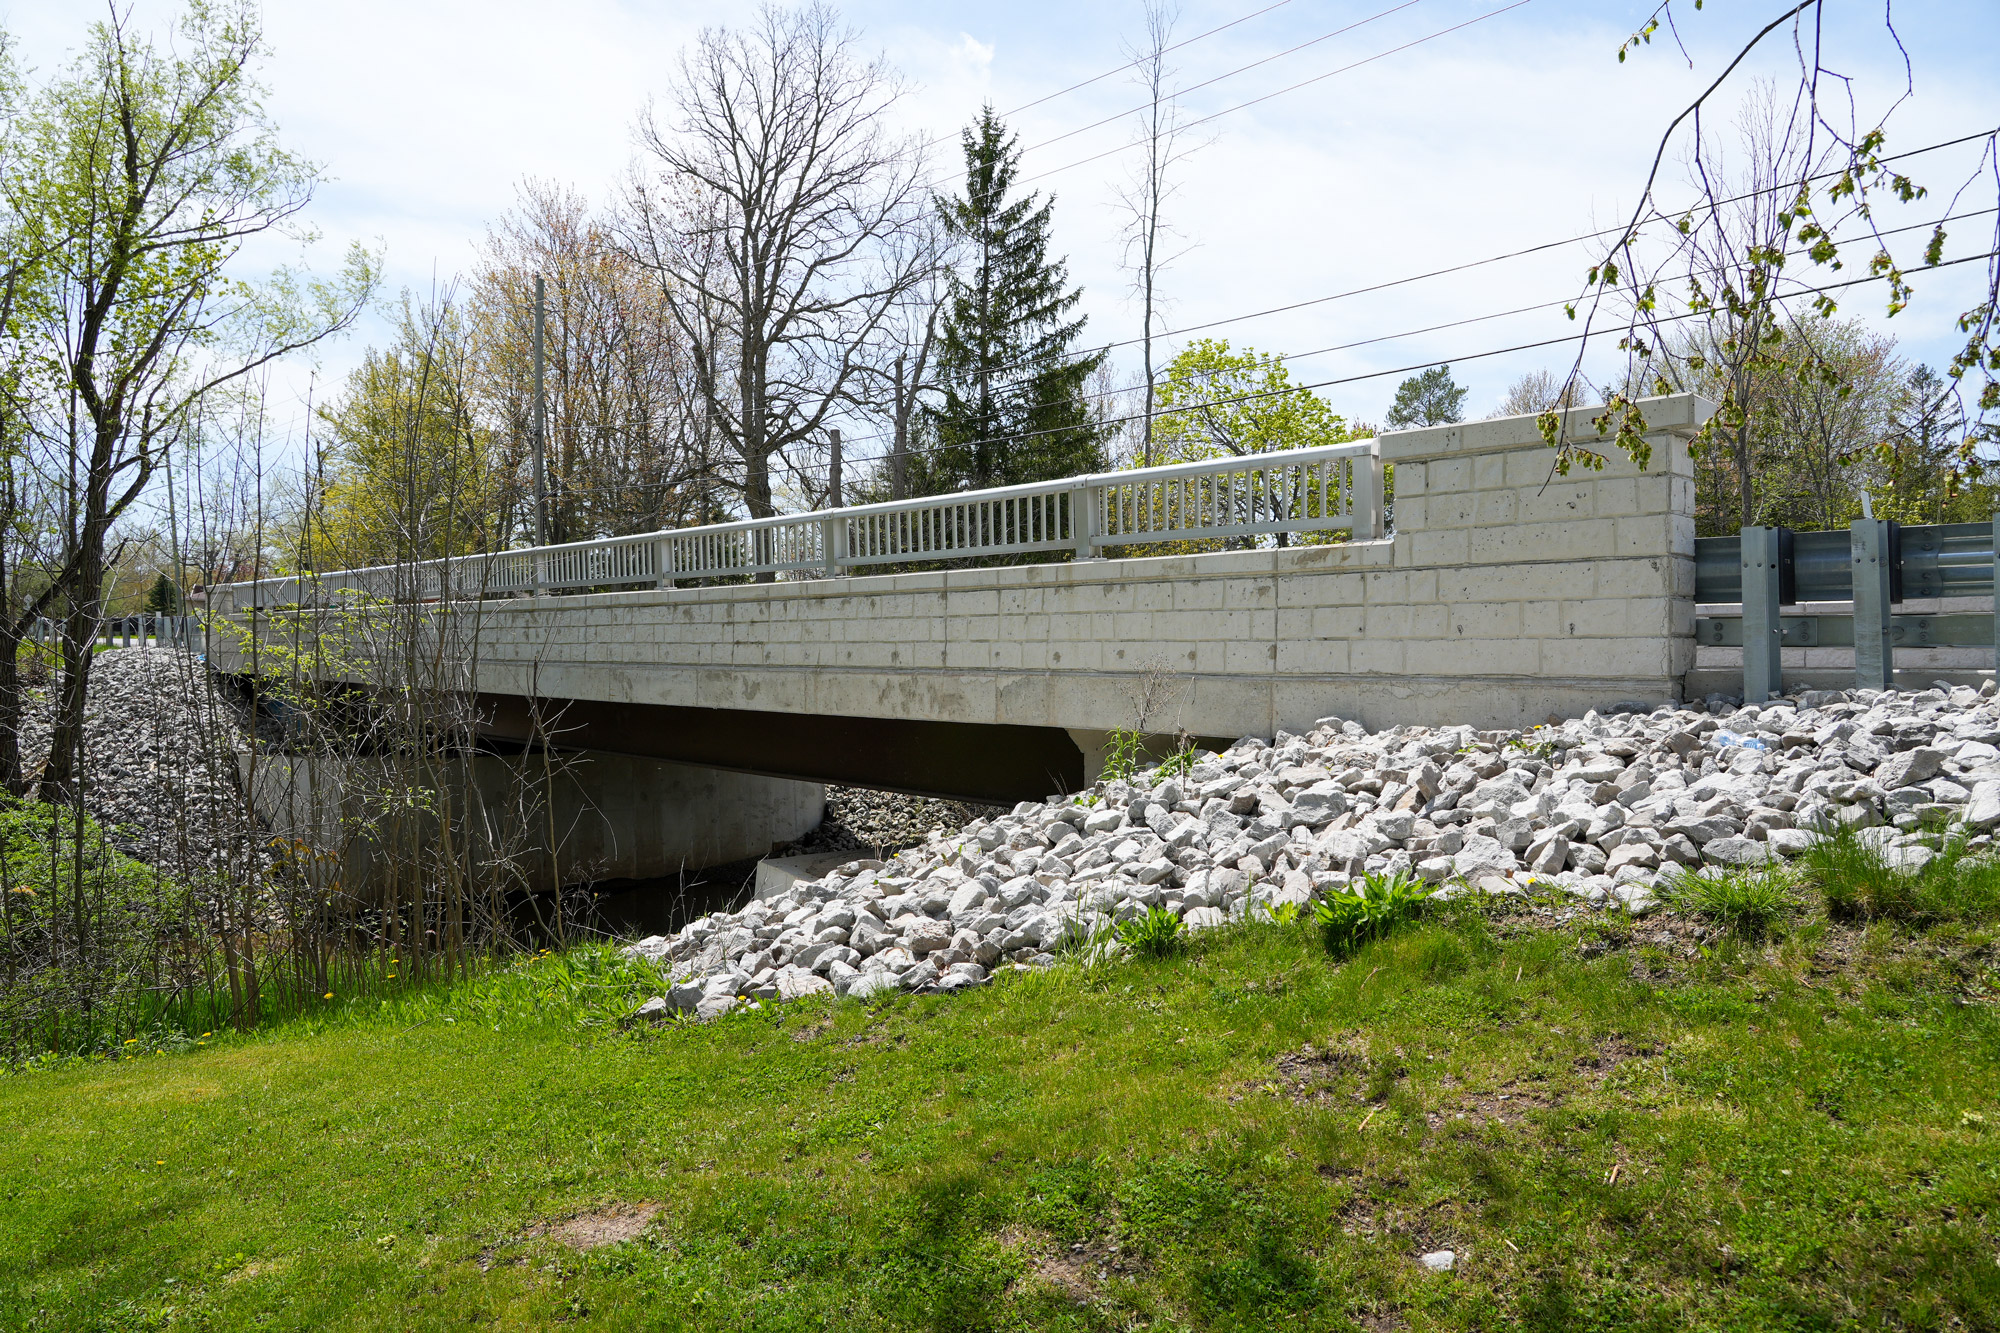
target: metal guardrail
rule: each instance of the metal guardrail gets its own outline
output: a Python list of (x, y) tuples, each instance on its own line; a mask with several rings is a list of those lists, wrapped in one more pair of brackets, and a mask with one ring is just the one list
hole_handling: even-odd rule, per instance
[(1108, 546), (1345, 530), (1363, 538), (1382, 535), (1384, 475), (1374, 439), (1354, 443), (1083, 476), (1061, 480), (420, 563), (311, 574), (217, 587), (218, 609), (317, 604), (344, 590), (395, 600), (505, 596), (629, 585), (672, 586), (678, 581), (810, 573), (835, 576), (855, 568), (1064, 551), (1086, 560)]
[[(1992, 523), (1907, 526), (1888, 524), (1894, 600), (1947, 597), (1992, 597), (1994, 592)], [(1852, 599), (1852, 531), (1847, 529), (1800, 531), (1780, 528), (1781, 605)], [(1741, 537), (1723, 536), (1696, 539), (1696, 602), (1705, 604), (1741, 602)]]
[[(1696, 603), (1738, 605), (1741, 615), (1709, 615), (1695, 621), (1698, 644), (1743, 647), (1744, 699), (1760, 701), (1783, 689), (1783, 647), (1853, 646), (1857, 686), (1880, 689), (1893, 686), (1896, 647), (1961, 646), (1994, 647), (2000, 665), (2000, 579), (1996, 579), (1996, 550), (2000, 550), (2000, 513), (1991, 522), (1912, 526), (1876, 519), (1855, 520), (1847, 530), (1799, 531), (1768, 527), (1744, 528), (1739, 536), (1696, 539)], [(1994, 607), (1992, 611), (1931, 615), (1895, 615), (1893, 605), (1912, 599), (1982, 598)], [(1783, 606), (1844, 601), (1853, 604), (1850, 614), (1780, 615)]]

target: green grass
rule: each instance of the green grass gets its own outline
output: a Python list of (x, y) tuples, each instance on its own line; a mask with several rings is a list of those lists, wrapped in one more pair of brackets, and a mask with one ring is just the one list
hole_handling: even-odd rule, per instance
[(1831, 917), (1847, 920), (1887, 919), (1919, 925), (1991, 919), (2000, 914), (2000, 861), (1969, 857), (1963, 838), (1942, 837), (1938, 855), (1912, 874), (1889, 866), (1882, 855), (1850, 831), (1820, 841), (1802, 859), (1797, 873), (1803, 882), (1819, 892)]
[[(1335, 961), (1305, 922), (1196, 935), (1185, 955), (1014, 977), (961, 996), (811, 1002), (694, 1025), (627, 1031), (617, 1021), (651, 977), (598, 950), (533, 960), (461, 983), (335, 1006), (307, 1020), (158, 1057), (67, 1065), (0, 1081), (0, 1326), (9, 1329), (265, 1328), (960, 1329), (1758, 1329), (1994, 1327), (2000, 1320), (2000, 1047), (1990, 941), (1954, 934), (1955, 971), (1889, 966), (1932, 944), (1886, 923), (1797, 922), (1768, 943), (1682, 956), (1645, 944), (1660, 921), (1512, 932), (1461, 904)], [(650, 1203), (662, 1211), (638, 1238), (580, 1254), (538, 1229), (581, 1212)], [(1417, 1254), (1455, 1249), (1456, 1273), (1423, 1272)]]
[(1679, 910), (1717, 923), (1736, 933), (1753, 938), (1760, 937), (1799, 907), (1795, 874), (1785, 867), (1726, 873), (1668, 873), (1661, 876), (1658, 889), (1662, 897)]

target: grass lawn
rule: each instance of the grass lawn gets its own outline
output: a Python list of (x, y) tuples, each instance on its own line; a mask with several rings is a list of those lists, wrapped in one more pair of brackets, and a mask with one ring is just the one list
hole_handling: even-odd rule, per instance
[[(1303, 927), (1239, 927), (1199, 940), (1185, 957), (1011, 976), (965, 996), (817, 1002), (632, 1033), (609, 1020), (647, 985), (601, 954), (547, 958), (456, 986), (330, 1009), (328, 1017), (196, 1048), (0, 1077), (0, 1328), (1251, 1329), (2000, 1328), (2000, 1049), (1990, 932), (1796, 920), (1759, 944), (1656, 919), (1527, 930), (1463, 906), (1335, 962)], [(1418, 1256), (1453, 1249), (1455, 1271), (1428, 1272)]]

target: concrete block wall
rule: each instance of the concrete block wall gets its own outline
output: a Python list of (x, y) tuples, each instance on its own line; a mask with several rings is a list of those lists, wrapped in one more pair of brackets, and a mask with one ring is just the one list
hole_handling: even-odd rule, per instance
[[(1132, 724), (1149, 675), (1170, 694), (1147, 722), (1212, 737), (1300, 729), (1331, 713), (1377, 726), (1415, 722), (1519, 726), (1624, 700), (1667, 702), (1693, 663), (1693, 476), (1685, 445), (1713, 405), (1684, 395), (1644, 402), (1654, 456), (1644, 472), (1616, 453), (1602, 470), (1552, 475), (1553, 455), (1526, 416), (1387, 434), (1380, 455), (1394, 469), (1395, 531), (1382, 540), (1258, 550), (492, 602), (465, 611), (479, 620), (481, 690), (715, 708), (1058, 726), (1087, 734)], [(1572, 434), (1593, 441), (1592, 409), (1571, 413)]]

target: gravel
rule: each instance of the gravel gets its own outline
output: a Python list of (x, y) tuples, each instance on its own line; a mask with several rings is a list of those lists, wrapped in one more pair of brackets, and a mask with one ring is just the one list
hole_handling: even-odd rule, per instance
[(998, 967), (1048, 967), (1058, 946), (1161, 907), (1198, 931), (1344, 888), (1363, 875), (1405, 872), (1434, 885), (1435, 896), (1559, 894), (1579, 910), (1618, 909), (1637, 917), (1663, 908), (1656, 888), (1667, 873), (1728, 873), (1797, 856), (1834, 828), (1854, 828), (1894, 866), (1919, 868), (1954, 829), (1987, 850), (2000, 823), (2000, 703), (1985, 689), (1943, 686), (1917, 693), (1815, 691), (1761, 705), (1596, 713), (1525, 732), (1410, 726), (1371, 733), (1357, 722), (1323, 718), (1307, 736), (1246, 737), (1171, 777), (1156, 768), (1049, 803), (1028, 803), (932, 836), (886, 860), (859, 858), (775, 898), (637, 942), (631, 952), (667, 964), (678, 981), (652, 1010), (712, 1017), (746, 1001), (788, 999), (817, 992), (950, 991), (985, 982)]
[(878, 856), (921, 844), (937, 829), (954, 830), (976, 819), (993, 817), (1004, 812), (1004, 808), (920, 797), (863, 788), (829, 785), (826, 789), (826, 809), (821, 825), (779, 851), (778, 855), (802, 855), (823, 852), (866, 851)]
[[(175, 874), (221, 871), (244, 864), (255, 843), (253, 825), (236, 780), (234, 752), (246, 744), (237, 710), (213, 690), (205, 667), (179, 650), (147, 647), (101, 651), (93, 661), (84, 729), (83, 801), (86, 808), (104, 827), (117, 850)], [(41, 770), (49, 749), (55, 681), (26, 696), (21, 741), (24, 766), (31, 773)]]

